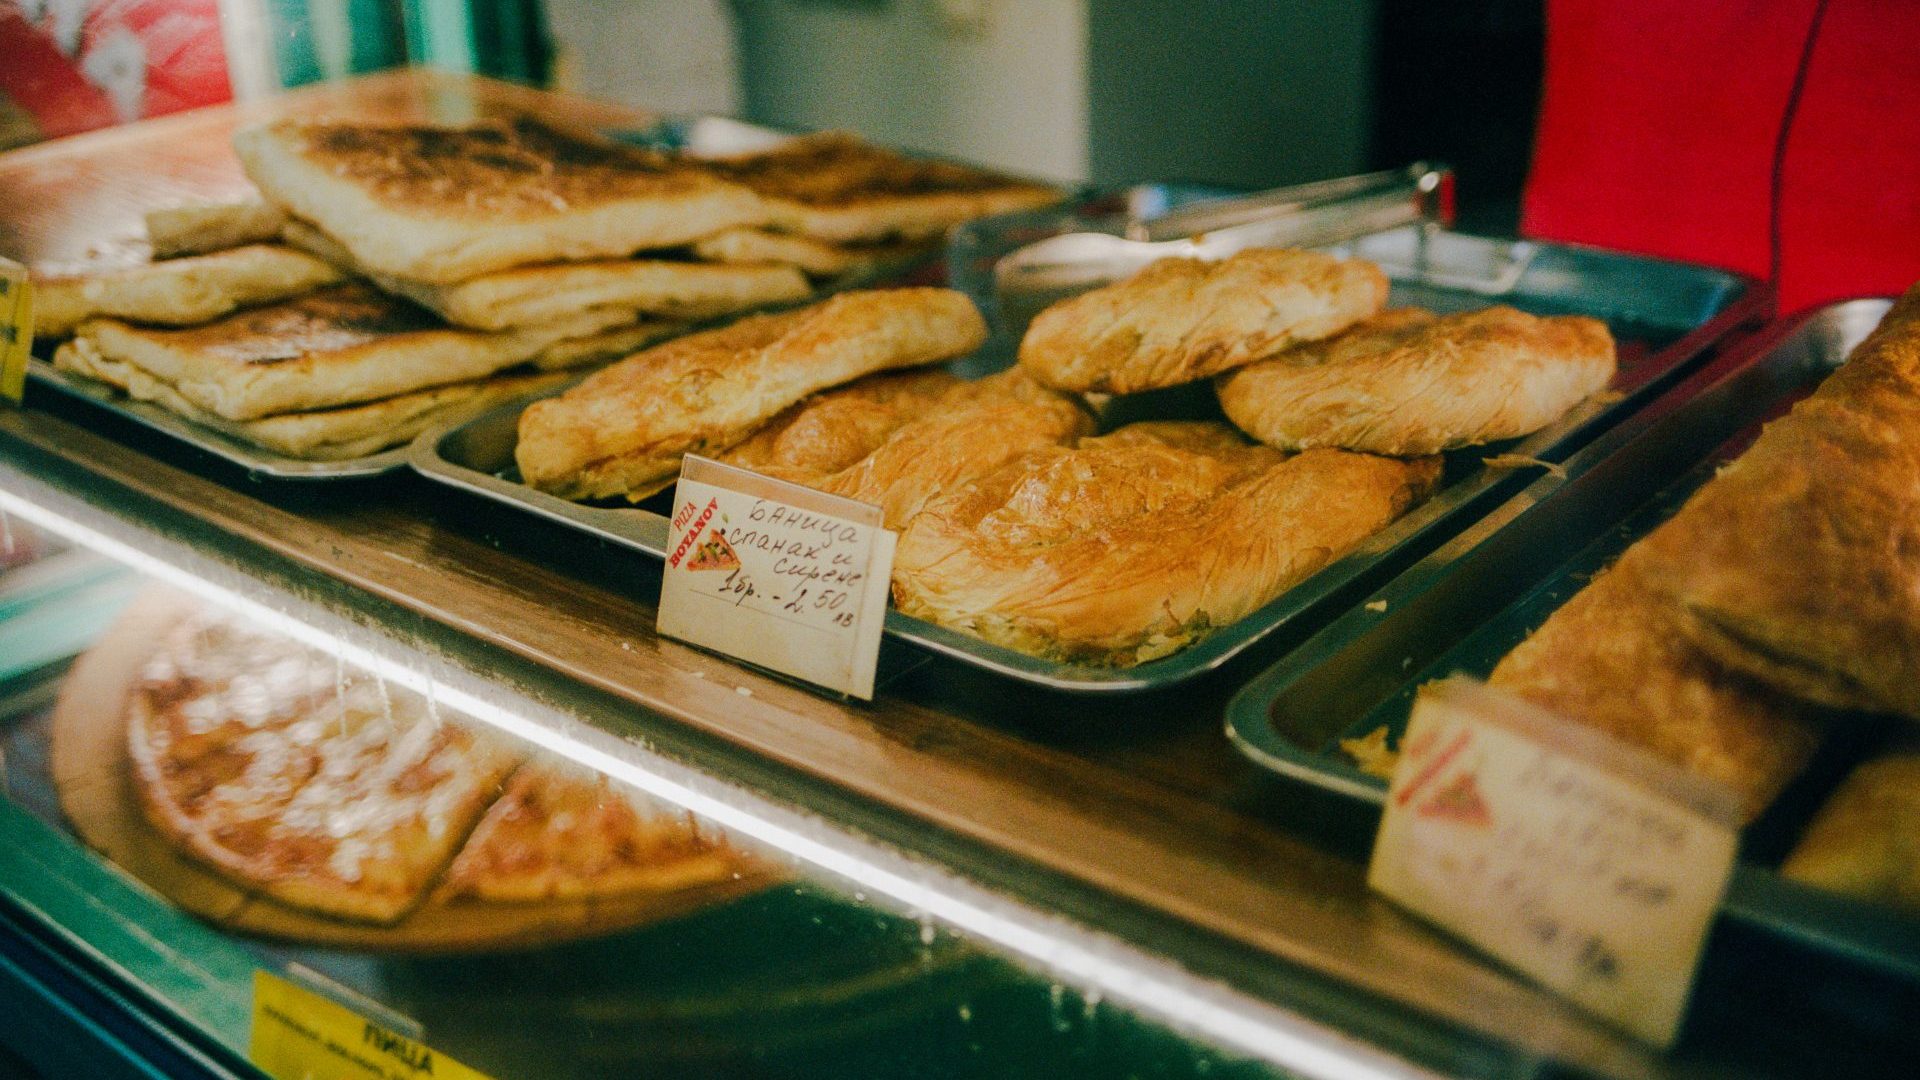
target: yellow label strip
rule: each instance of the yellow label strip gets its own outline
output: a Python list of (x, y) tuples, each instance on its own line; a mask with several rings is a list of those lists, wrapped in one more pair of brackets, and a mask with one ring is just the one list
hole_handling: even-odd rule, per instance
[(0, 397), (17, 404), (23, 400), (26, 369), (33, 339), (32, 287), (26, 268), (15, 262), (0, 257)]
[(254, 1065), (277, 1080), (484, 1080), (488, 1077), (337, 1003), (266, 970), (256, 970), (249, 1056)]

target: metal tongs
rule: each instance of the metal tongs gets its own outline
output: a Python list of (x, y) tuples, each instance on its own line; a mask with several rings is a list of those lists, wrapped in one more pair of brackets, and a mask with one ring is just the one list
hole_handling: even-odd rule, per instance
[(1421, 162), (1402, 168), (1279, 188), (1245, 197), (1210, 202), (1143, 221), (1129, 220), (1123, 233), (1078, 232), (1048, 238), (1019, 248), (998, 261), (994, 269), (997, 290), (1004, 294), (1062, 293), (1077, 291), (1125, 278), (1157, 260), (1177, 256), (1214, 260), (1252, 247), (1321, 247), (1342, 243), (1366, 235), (1416, 223), (1450, 224), (1452, 216), (1452, 171), (1445, 166)]

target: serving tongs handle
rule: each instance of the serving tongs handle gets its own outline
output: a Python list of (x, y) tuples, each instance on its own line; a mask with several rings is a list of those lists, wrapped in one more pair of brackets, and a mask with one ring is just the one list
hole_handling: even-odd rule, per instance
[(1410, 224), (1448, 224), (1452, 216), (1452, 173), (1446, 167), (1421, 162), (1408, 167), (1293, 186), (1189, 208), (1127, 226), (1122, 236), (1109, 232), (1079, 232), (1049, 237), (1011, 252), (994, 265), (995, 286), (1005, 308), (1020, 310), (1129, 276), (1160, 259), (1179, 256), (1216, 260), (1253, 247), (1322, 247)]
[[(1394, 225), (1423, 222), (1451, 225), (1453, 214), (1453, 173), (1447, 166), (1418, 161), (1405, 167), (1294, 185), (1180, 209), (1143, 222), (1129, 223), (1127, 238), (1153, 242), (1186, 239), (1272, 222), (1276, 224), (1290, 217), (1306, 219), (1295, 224), (1295, 231), (1311, 239), (1322, 231), (1344, 232), (1339, 223), (1346, 211), (1378, 220), (1393, 208), (1404, 208), (1404, 219)], [(1354, 237), (1350, 234), (1312, 243), (1331, 245)]]

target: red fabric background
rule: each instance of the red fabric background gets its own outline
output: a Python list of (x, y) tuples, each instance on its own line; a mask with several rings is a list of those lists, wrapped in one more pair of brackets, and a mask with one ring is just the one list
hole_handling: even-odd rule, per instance
[(112, 95), (89, 78), (84, 67), (88, 54), (116, 34), (129, 34), (139, 41), (144, 57), (144, 90), (140, 97), (139, 116), (155, 116), (230, 99), (231, 93), (220, 30), (217, 0), (93, 0), (86, 12), (76, 50), (68, 56), (54, 37), (48, 11), (30, 24), (14, 0), (0, 0), (0, 95), (31, 119), (41, 138), (55, 137), (121, 122)]
[[(1670, 0), (1656, 4), (1610, 0), (1548, 0), (1546, 83), (1532, 169), (1523, 205), (1522, 231), (1532, 236), (1591, 244), (1727, 267), (1764, 277), (1769, 271), (1769, 196), (1775, 139), (1815, 5), (1814, 0)], [(1920, 7), (1909, 0), (1829, 0), (1792, 133), (1783, 174), (1781, 311), (1841, 297), (1898, 292), (1920, 279)]]

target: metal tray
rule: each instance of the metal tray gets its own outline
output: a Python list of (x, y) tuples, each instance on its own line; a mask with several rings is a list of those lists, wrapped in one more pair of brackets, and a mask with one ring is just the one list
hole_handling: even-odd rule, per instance
[[(1061, 663), (1017, 653), (894, 611), (888, 614), (887, 634), (978, 667), (1048, 689), (1090, 693), (1138, 691), (1168, 686), (1213, 670), (1283, 629), (1299, 635), (1338, 611), (1349, 597), (1408, 564), (1525, 484), (1525, 473), (1481, 467), (1479, 458), (1502, 451), (1556, 463), (1636, 410), (1685, 371), (1726, 333), (1764, 313), (1768, 292), (1750, 279), (1720, 271), (1566, 246), (1491, 240), (1443, 231), (1423, 238), (1410, 228), (1366, 237), (1351, 247), (1380, 262), (1393, 279), (1394, 301), (1453, 310), (1503, 301), (1535, 312), (1588, 312), (1609, 321), (1622, 347), (1617, 399), (1590, 401), (1549, 428), (1519, 441), (1452, 454), (1441, 491), (1356, 550), (1254, 613), (1182, 652), (1125, 670)], [(612, 509), (574, 504), (520, 485), (512, 463), (518, 417), (524, 405), (501, 407), (470, 421), (428, 431), (413, 444), (413, 468), (432, 479), (553, 520), (655, 557), (662, 557), (667, 522), (656, 508)], [(962, 375), (977, 376), (1011, 363), (1011, 354), (994, 355), (990, 348), (953, 365)]]
[[(1474, 528), (1429, 555), (1327, 627), (1243, 688), (1226, 710), (1227, 735), (1245, 755), (1283, 778), (1328, 792), (1359, 823), (1370, 825), (1384, 799), (1386, 783), (1359, 771), (1337, 744), (1385, 725), (1398, 738), (1419, 684), (1456, 672), (1484, 677), (1505, 653), (1635, 540), (1668, 518), (1719, 466), (1749, 444), (1758, 427), (1827, 376), (1889, 308), (1887, 300), (1861, 300), (1832, 305), (1787, 324), (1703, 370), (1635, 419), (1566, 461), (1567, 478), (1542, 477)], [(1770, 870), (1859, 747), (1840, 737), (1743, 837), (1743, 858), (1723, 907), (1726, 917), (1920, 981), (1920, 920), (1787, 881)]]

